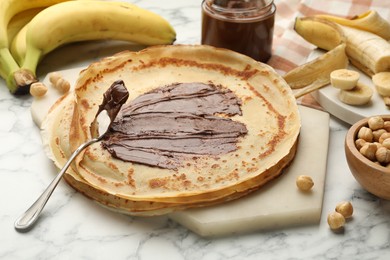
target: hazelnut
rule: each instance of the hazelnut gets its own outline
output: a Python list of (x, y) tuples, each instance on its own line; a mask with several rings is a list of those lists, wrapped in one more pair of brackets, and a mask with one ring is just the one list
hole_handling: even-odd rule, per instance
[(30, 90), (30, 94), (34, 97), (40, 97), (44, 96), (47, 92), (48, 90), (47, 86), (42, 83), (43, 82), (36, 82), (32, 84), (31, 83)]
[(331, 212), (333, 213), (328, 214), (327, 220), (328, 224), (332, 230), (336, 230), (342, 228), (345, 224), (345, 218), (341, 213), (337, 212)]
[(383, 129), (387, 131), (388, 132), (390, 132), (390, 121), (385, 121), (384, 124)]
[(49, 75), (49, 80), (51, 83), (51, 84), (55, 86), (56, 85), (58, 80), (63, 77), (62, 76), (60, 73), (56, 72), (51, 72)]
[(49, 80), (53, 86), (61, 92), (64, 93), (68, 92), (70, 88), (70, 83), (66, 80), (64, 79), (60, 73), (56, 72), (51, 72), (49, 75)]
[(381, 143), (377, 142), (373, 142), (373, 144), (375, 144), (378, 150), (380, 147), (384, 147), (383, 146)]
[(364, 139), (357, 139), (355, 142), (356, 147), (359, 151), (361, 149), (366, 142)]
[(301, 175), (296, 178), (296, 184), (299, 189), (303, 191), (307, 191), (311, 190), (311, 189), (314, 185), (314, 183), (311, 177), (309, 176), (303, 175)]
[(382, 146), (388, 148), (386, 149), (390, 149), (390, 138), (384, 140), (383, 139)]
[(384, 129), (379, 129), (374, 131), (373, 132), (373, 140), (377, 142), (378, 142), (380, 137), (382, 134), (388, 132)]
[(352, 216), (353, 212), (353, 208), (352, 204), (348, 201), (344, 201), (339, 203), (336, 205), (335, 211), (343, 215), (345, 219), (346, 218), (350, 218)]
[(62, 78), (59, 78), (56, 83), (55, 86), (60, 92), (65, 93), (69, 91), (70, 87), (70, 83), (66, 80)]
[(359, 150), (361, 154), (370, 160), (373, 161), (376, 159), (376, 155), (375, 154), (377, 150), (377, 146), (373, 143), (367, 143), (369, 142), (365, 143), (361, 149)]
[(387, 133), (384, 133), (380, 136), (378, 141), (381, 143), (383, 143), (384, 140), (390, 138), (390, 133), (386, 132)]
[(358, 133), (358, 138), (361, 139), (362, 139), (368, 142), (372, 142), (373, 140), (373, 133), (371, 129), (367, 127), (361, 127), (361, 128)]
[(374, 131), (380, 129), (382, 129), (384, 126), (384, 121), (382, 117), (378, 116), (373, 116), (368, 119), (368, 125), (370, 129)]
[(390, 163), (390, 150), (385, 147), (381, 147), (379, 148), (378, 148), (375, 154), (376, 160), (382, 164), (386, 164)]

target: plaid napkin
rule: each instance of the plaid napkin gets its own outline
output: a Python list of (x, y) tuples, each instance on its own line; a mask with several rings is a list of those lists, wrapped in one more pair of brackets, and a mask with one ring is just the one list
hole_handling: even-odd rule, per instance
[[(294, 21), (296, 17), (306, 16), (324, 13), (349, 18), (369, 10), (375, 10), (385, 19), (390, 20), (390, 0), (384, 0), (309, 0), (274, 0), (277, 7), (275, 22), (273, 48), (273, 55), (268, 63), (270, 65), (282, 75), (288, 71), (306, 62), (306, 60), (311, 51), (317, 47), (307, 42), (296, 33), (293, 29)], [(309, 94), (300, 99), (300, 103), (318, 108), (318, 105)]]

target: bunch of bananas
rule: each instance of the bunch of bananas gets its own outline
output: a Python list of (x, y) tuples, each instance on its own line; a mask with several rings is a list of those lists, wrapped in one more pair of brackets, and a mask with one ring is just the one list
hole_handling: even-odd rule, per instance
[(36, 69), (40, 61), (46, 54), (67, 43), (91, 40), (105, 40), (110, 39), (128, 41), (144, 45), (150, 45), (171, 44), (175, 41), (176, 33), (171, 24), (159, 15), (125, 2), (86, 0), (0, 0), (0, 76), (5, 80), (10, 92), (17, 95), (28, 93), (30, 85), (37, 81), (36, 74)]
[[(305, 17), (297, 17), (294, 26), (294, 30), (303, 38), (319, 48), (328, 52), (315, 60), (289, 71), (284, 77), (293, 90), (306, 87), (311, 84), (315, 87), (308, 87), (309, 92), (330, 83), (330, 75), (332, 71), (346, 68), (349, 62), (370, 77), (382, 72), (390, 72), (390, 23), (373, 10), (370, 10), (350, 19), (342, 18), (334, 16), (322, 14)], [(340, 98), (344, 102), (350, 104), (364, 104), (372, 95), (372, 91), (368, 87), (358, 83), (355, 88), (346, 90), (342, 88)], [(343, 80), (348, 84), (350, 79), (346, 78)]]

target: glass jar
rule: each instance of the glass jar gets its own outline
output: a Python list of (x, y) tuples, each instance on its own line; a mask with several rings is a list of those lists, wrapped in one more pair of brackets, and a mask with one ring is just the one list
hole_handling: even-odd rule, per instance
[(201, 43), (217, 47), (226, 48), (249, 56), (258, 61), (267, 62), (272, 54), (272, 48), (273, 32), (276, 8), (272, 0), (203, 0), (202, 5), (202, 34)]

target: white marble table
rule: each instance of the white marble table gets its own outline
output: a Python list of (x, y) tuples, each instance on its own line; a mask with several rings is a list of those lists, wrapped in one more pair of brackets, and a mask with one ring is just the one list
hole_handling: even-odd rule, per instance
[[(35, 228), (28, 233), (17, 233), (13, 227), (14, 221), (35, 199), (51, 180), (53, 170), (43, 152), (38, 130), (32, 121), (29, 109), (32, 97), (12, 97), (1, 80), (0, 85), (0, 253), (0, 259), (203, 259), (390, 259), (390, 202), (379, 199), (365, 192), (351, 175), (345, 160), (343, 145), (344, 137), (349, 126), (331, 117), (328, 164), (322, 218), (318, 225), (296, 227), (265, 231), (258, 231), (254, 233), (214, 238), (202, 238), (165, 217), (145, 218), (130, 217), (114, 213), (101, 207), (84, 197), (62, 182), (53, 195)], [(173, 24), (178, 34), (177, 43), (200, 43), (200, 1), (196, 0), (176, 1), (177, 0), (151, 1), (141, 0), (132, 2), (161, 14)], [(49, 55), (41, 64), (38, 73), (42, 78), (49, 71), (66, 69), (78, 66), (85, 66), (92, 61), (127, 48), (137, 48), (126, 44), (90, 43), (69, 46)], [(341, 200), (351, 200), (355, 209), (354, 216), (346, 225), (344, 232), (340, 233), (332, 232), (327, 225), (326, 216)]]

